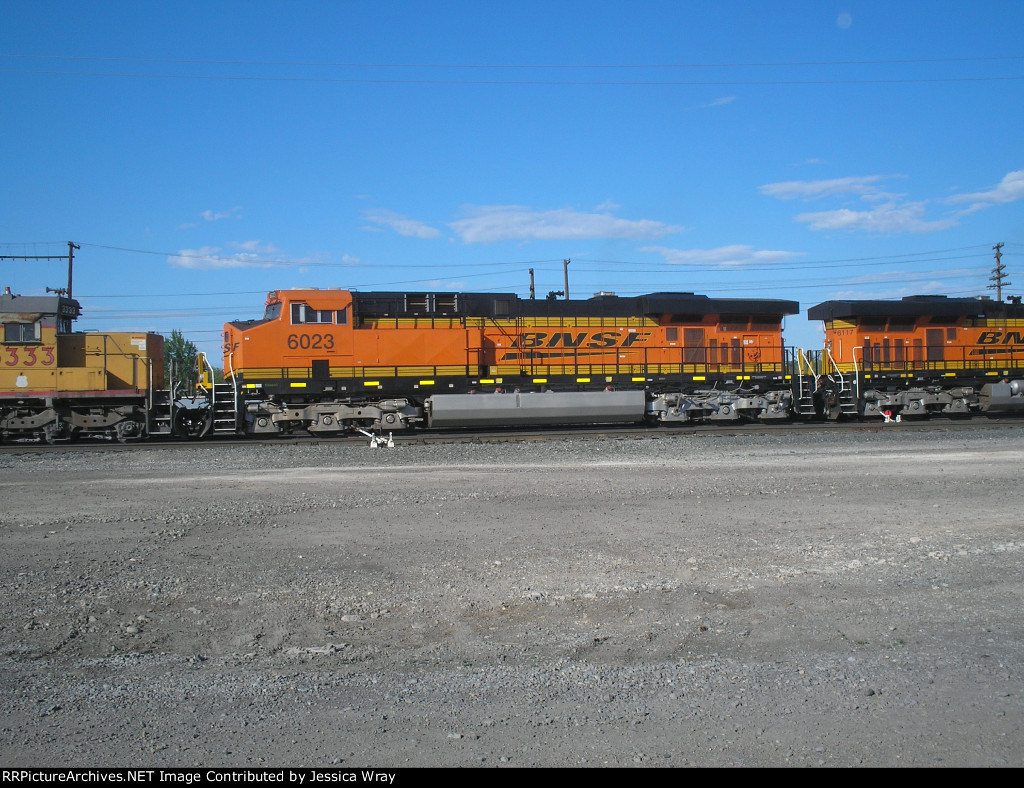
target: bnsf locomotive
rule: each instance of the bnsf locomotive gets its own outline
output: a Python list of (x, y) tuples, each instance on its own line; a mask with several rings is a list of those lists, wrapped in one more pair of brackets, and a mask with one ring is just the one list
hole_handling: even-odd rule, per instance
[(789, 414), (791, 397), (782, 338), (782, 318), (799, 310), (796, 301), (717, 299), (686, 293), (659, 293), (627, 298), (602, 293), (588, 300), (525, 300), (508, 293), (364, 293), (341, 290), (304, 289), (269, 292), (263, 320), (228, 323), (224, 337), (224, 370), (239, 391), (239, 428), (250, 433), (277, 433), (300, 429), (327, 434), (357, 427), (393, 430), (421, 425), (430, 427), (689, 420), (693, 419), (784, 418)]
[(965, 415), (973, 412), (998, 413), (1024, 410), (1024, 310), (1018, 297), (1008, 304), (984, 298), (953, 298), (932, 295), (907, 297), (899, 301), (865, 300), (840, 300), (824, 302), (808, 310), (809, 319), (824, 321), (825, 337), (822, 362), (826, 415), (878, 416), (942, 414)]
[(0, 438), (57, 441), (88, 435), (128, 440), (148, 435), (205, 436), (219, 434), (339, 434), (354, 430), (634, 422), (654, 423), (990, 413), (1024, 410), (1024, 307), (989, 300), (919, 296), (896, 301), (829, 301), (809, 309), (808, 316), (825, 324), (825, 348), (806, 352), (783, 345), (782, 319), (800, 310), (795, 300), (721, 299), (687, 293), (656, 293), (630, 298), (603, 293), (581, 300), (527, 300), (510, 293), (365, 293), (336, 289), (295, 289), (269, 292), (263, 319), (227, 323), (223, 338), (224, 383), (203, 374), (197, 390), (181, 393), (164, 370), (161, 336), (147, 333), (74, 333), (70, 326), (81, 310), (77, 301), (62, 295), (42, 297), (0, 296)]

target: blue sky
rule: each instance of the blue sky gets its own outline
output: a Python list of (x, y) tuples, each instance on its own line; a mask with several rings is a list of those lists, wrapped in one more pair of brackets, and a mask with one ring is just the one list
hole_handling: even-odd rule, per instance
[[(373, 289), (528, 292), (528, 268), (535, 268), (538, 296), (562, 288), (562, 259), (570, 259), (570, 296), (688, 290), (713, 296), (790, 298), (805, 308), (835, 297), (896, 298), (910, 294), (986, 295), (998, 242), (1012, 283), (1003, 296), (1024, 292), (1024, 4), (1014, 0), (868, 2), (820, 0), (456, 2), (57, 2), (5, 3), (0, 14), (0, 174), (0, 254), (61, 254), (76, 241), (75, 293), (85, 308), (79, 329), (182, 331), (202, 349), (215, 353), (223, 322), (260, 316), (266, 290), (302, 286)], [(64, 265), (0, 261), (0, 283), (25, 294), (64, 284)], [(820, 329), (797, 316), (785, 322), (789, 343), (819, 346)]]

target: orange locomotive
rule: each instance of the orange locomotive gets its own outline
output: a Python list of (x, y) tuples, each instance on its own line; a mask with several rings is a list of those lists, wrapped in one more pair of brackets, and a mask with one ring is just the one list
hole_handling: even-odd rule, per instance
[[(525, 300), (508, 293), (405, 293), (296, 289), (269, 292), (263, 320), (228, 322), (224, 334), (224, 371), (234, 390), (223, 393), (237, 402), (235, 424), (212, 425), (213, 431), (334, 433), (352, 428), (398, 429), (417, 425), (458, 426), (627, 421), (688, 421), (694, 419), (781, 418), (789, 415), (792, 387), (785, 369), (781, 318), (799, 311), (793, 300), (715, 299), (688, 293), (658, 293), (628, 298), (602, 293), (585, 300)], [(212, 429), (209, 421), (192, 429), (200, 434)]]
[(825, 321), (826, 414), (834, 417), (841, 414), (864, 416), (926, 415), (930, 413), (964, 415), (976, 410), (992, 413), (1024, 409), (1024, 309), (1018, 297), (1008, 304), (986, 298), (952, 298), (930, 295), (906, 297), (900, 301), (838, 300), (825, 302), (808, 310), (809, 319)]

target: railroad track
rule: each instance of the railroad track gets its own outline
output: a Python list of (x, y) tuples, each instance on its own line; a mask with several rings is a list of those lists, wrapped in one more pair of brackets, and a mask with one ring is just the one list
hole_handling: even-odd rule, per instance
[[(395, 447), (421, 445), (469, 443), (521, 443), (577, 440), (650, 438), (668, 440), (691, 436), (728, 436), (790, 434), (821, 435), (848, 431), (885, 433), (898, 431), (929, 432), (968, 432), (999, 430), (1024, 430), (1024, 417), (946, 419), (934, 417), (917, 421), (908, 419), (899, 423), (885, 423), (877, 421), (843, 422), (792, 422), (765, 424), (717, 425), (711, 424), (649, 427), (634, 425), (602, 425), (568, 428), (563, 427), (489, 430), (422, 430), (394, 433)], [(88, 440), (51, 444), (42, 441), (24, 440), (0, 444), (0, 454), (15, 455), (29, 453), (76, 452), (127, 452), (190, 448), (198, 450), (232, 447), (288, 445), (367, 445), (368, 439), (358, 434), (330, 437), (295, 434), (268, 438), (213, 438), (195, 441), (183, 440), (150, 440), (124, 444), (111, 440)]]

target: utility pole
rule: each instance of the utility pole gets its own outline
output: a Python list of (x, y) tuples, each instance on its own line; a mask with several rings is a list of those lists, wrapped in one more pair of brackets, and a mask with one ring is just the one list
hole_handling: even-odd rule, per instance
[(73, 266), (74, 250), (81, 248), (69, 240), (68, 245), (68, 273), (67, 296), (69, 299), (73, 297), (72, 292), (72, 286), (73, 278), (72, 274), (73, 270)]
[(571, 261), (568, 259), (564, 259), (563, 262), (564, 284), (564, 297), (567, 301), (569, 299), (568, 274), (568, 267)]
[(534, 269), (532, 268), (529, 269), (530, 282), (529, 291), (530, 295), (529, 296), (530, 300), (535, 300), (535, 292)]
[(994, 283), (987, 286), (990, 289), (996, 289), (997, 293), (997, 300), (1002, 303), (1002, 297), (1001, 292), (1003, 286), (1009, 286), (1013, 283), (1004, 280), (1006, 279), (1005, 267), (1001, 262), (1001, 248), (1005, 245), (1001, 242), (994, 246), (996, 263), (989, 281)]
[[(73, 297), (72, 289), (73, 283), (73, 267), (74, 251), (80, 249), (79, 245), (69, 241), (67, 255), (0, 255), (0, 260), (53, 260), (66, 258), (68, 262), (67, 287), (64, 293), (68, 299)], [(61, 290), (54, 290), (47, 288), (48, 291), (61, 293)]]

